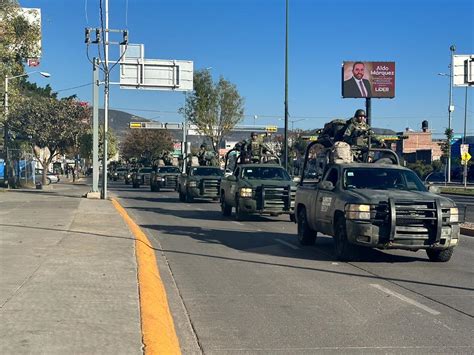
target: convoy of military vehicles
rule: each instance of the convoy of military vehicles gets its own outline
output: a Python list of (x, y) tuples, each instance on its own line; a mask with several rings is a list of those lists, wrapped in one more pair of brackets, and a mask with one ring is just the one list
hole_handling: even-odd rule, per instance
[(223, 170), (216, 154), (207, 150), (205, 145), (201, 145), (201, 149), (197, 156), (188, 156), (180, 161), (180, 167), (171, 164), (171, 160), (154, 167), (142, 167), (127, 171), (119, 169), (112, 179), (123, 179), (135, 188), (148, 184), (151, 191), (156, 192), (166, 189), (177, 190), (180, 202), (191, 202), (197, 199), (206, 199), (220, 202), (223, 217), (231, 216), (233, 208), (235, 219), (241, 220), (251, 215), (289, 215), (290, 220), (296, 222), (298, 240), (301, 245), (315, 245), (318, 233), (334, 237), (334, 252), (338, 260), (352, 260), (369, 248), (386, 249), (425, 250), (430, 261), (441, 262), (449, 261), (459, 240), (460, 229), (458, 209), (453, 201), (440, 195), (434, 186), (426, 187), (414, 172), (400, 165), (398, 156), (391, 149), (386, 149), (382, 139), (374, 135), (364, 121), (360, 124), (355, 118), (345, 125), (340, 120), (330, 122), (320, 131), (317, 139), (308, 144), (299, 176), (291, 177), (280, 163), (280, 159), (267, 147), (252, 136), (252, 140), (240, 142), (226, 154)]

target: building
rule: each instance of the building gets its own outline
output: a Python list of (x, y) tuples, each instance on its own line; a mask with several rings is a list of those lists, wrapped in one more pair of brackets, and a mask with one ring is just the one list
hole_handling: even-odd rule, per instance
[(433, 140), (432, 133), (429, 129), (427, 120), (422, 122), (422, 127), (421, 131), (413, 131), (408, 128), (403, 132), (399, 132), (396, 134), (406, 137), (394, 143), (395, 147), (395, 150), (400, 157), (403, 157), (406, 162), (410, 163), (414, 163), (417, 161), (423, 161), (424, 163), (431, 164), (434, 160), (439, 160), (443, 154), (441, 147), (442, 139), (441, 141)]

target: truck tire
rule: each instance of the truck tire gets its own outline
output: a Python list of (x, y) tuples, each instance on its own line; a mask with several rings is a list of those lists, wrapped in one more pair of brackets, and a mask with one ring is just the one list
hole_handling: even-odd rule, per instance
[(135, 182), (133, 182), (132, 185), (133, 188), (139, 188), (140, 186), (140, 184)]
[(191, 203), (191, 201), (192, 203), (194, 199), (186, 190), (185, 195), (185, 202)]
[(301, 208), (298, 213), (298, 218), (297, 231), (299, 244), (305, 246), (314, 245), (317, 237), (317, 233), (310, 228), (307, 221), (306, 211), (305, 208)]
[(222, 193), (220, 198), (220, 202), (221, 206), (222, 215), (228, 217), (226, 216), (230, 216), (232, 211), (232, 207), (228, 205), (227, 204), (225, 201), (225, 195), (226, 194)]
[(350, 261), (354, 259), (357, 251), (357, 247), (349, 243), (347, 239), (346, 222), (344, 217), (340, 216), (336, 219), (335, 229), (334, 242), (335, 255), (337, 259), (341, 261)]
[(245, 215), (245, 213), (241, 211), (240, 207), (239, 206), (239, 200), (240, 199), (236, 198), (235, 213), (235, 217), (236, 221), (242, 221), (244, 219)]
[(452, 256), (454, 249), (455, 248), (451, 247), (446, 249), (441, 250), (431, 249), (427, 249), (426, 252), (430, 261), (435, 262), (446, 262), (450, 260)]
[(185, 202), (185, 195), (182, 191), (181, 187), (179, 187), (178, 190), (179, 195), (179, 199), (181, 202)]

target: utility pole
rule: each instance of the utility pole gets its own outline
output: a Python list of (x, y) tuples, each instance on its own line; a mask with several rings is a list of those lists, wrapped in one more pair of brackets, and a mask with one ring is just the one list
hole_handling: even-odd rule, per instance
[[(456, 49), (454, 45), (450, 45), (451, 57), (450, 71), (449, 92), (449, 96), (448, 119), (448, 129), (450, 133), (451, 131), (451, 114), (454, 109), (452, 99), (453, 77), (453, 56)], [(447, 182), (451, 184), (451, 141), (449, 138), (447, 143), (448, 151), (447, 174)]]
[(108, 64), (109, 56), (108, 51), (109, 41), (108, 22), (109, 24), (108, 11), (108, 0), (105, 0), (105, 23), (104, 36), (105, 36), (104, 43), (104, 70), (105, 74), (104, 91), (104, 126), (103, 149), (103, 160), (102, 183), (102, 191), (101, 195), (102, 199), (107, 199), (107, 181), (108, 173), (107, 169), (108, 149), (108, 118), (109, 96), (109, 62)]
[(5, 153), (4, 164), (4, 183), (7, 188), (9, 188), (9, 159), (8, 155), (9, 135), (8, 120), (7, 122), (8, 114), (8, 78), (9, 77), (5, 76), (4, 87), (4, 147), (3, 149)]
[[(465, 91), (465, 103), (464, 122), (464, 126), (462, 144), (466, 144), (467, 119), (468, 103), (468, 86), (466, 86)], [(465, 161), (464, 163), (463, 176), (464, 188), (467, 188), (467, 185), (468, 161)]]
[(289, 0), (286, 0), (286, 27), (285, 50), (285, 101), (284, 106), (285, 112), (284, 116), (285, 120), (284, 131), (284, 167), (287, 171), (288, 165), (288, 108), (288, 20)]
[(93, 99), (93, 176), (92, 193), (97, 194), (99, 193), (98, 183), (99, 181), (99, 136), (99, 107), (98, 109), (99, 101), (99, 63), (97, 58), (93, 58), (93, 93), (92, 97)]

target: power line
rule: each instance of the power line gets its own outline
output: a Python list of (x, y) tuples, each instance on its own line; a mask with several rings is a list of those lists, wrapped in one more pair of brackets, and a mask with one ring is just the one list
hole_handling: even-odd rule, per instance
[(93, 84), (93, 82), (92, 82), (90, 83), (89, 83), (81, 85), (68, 88), (58, 90), (54, 90), (55, 93), (59, 92), (71, 90), (84, 87), (89, 86)]

